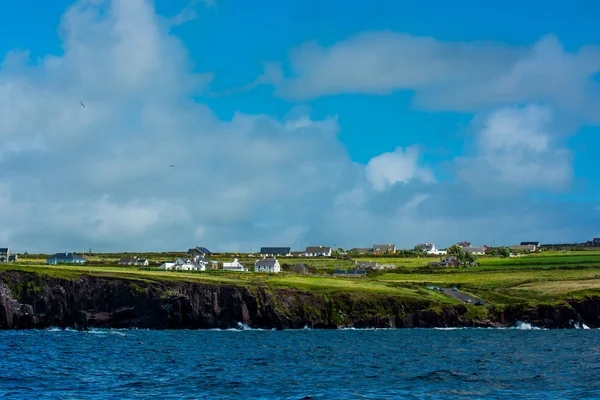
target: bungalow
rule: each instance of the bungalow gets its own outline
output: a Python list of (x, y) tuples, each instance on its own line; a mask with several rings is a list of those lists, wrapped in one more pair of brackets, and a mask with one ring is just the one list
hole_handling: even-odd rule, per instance
[(342, 277), (357, 278), (364, 277), (366, 276), (366, 272), (367, 271), (358, 269), (359, 270), (343, 270), (336, 269), (333, 273), (334, 278), (335, 277)]
[(187, 255), (193, 258), (197, 256), (201, 257), (205, 257), (214, 254), (206, 248), (204, 247), (196, 246), (196, 248), (189, 249), (187, 253)]
[(355, 267), (362, 269), (379, 269), (380, 266), (378, 262), (377, 262), (356, 261), (355, 262)]
[(444, 258), (438, 263), (439, 266), (444, 267), (456, 267), (460, 265), (460, 264), (457, 258), (453, 256), (448, 257)]
[(199, 261), (192, 259), (185, 259), (179, 258), (173, 262), (166, 262), (159, 266), (159, 269), (170, 270), (196, 271), (205, 271), (207, 262), (203, 263)]
[(466, 247), (462, 247), (462, 251), (466, 253), (469, 253), (475, 255), (482, 255), (486, 254), (487, 246), (464, 246)]
[(119, 265), (135, 265), (138, 259), (138, 257), (122, 257), (118, 262)]
[(237, 258), (235, 258), (233, 262), (224, 262), (223, 265), (223, 269), (224, 271), (243, 272), (247, 271), (247, 267), (246, 269), (241, 263), (240, 264)]
[(147, 266), (149, 265), (149, 261), (146, 259), (138, 258), (135, 263), (136, 266)]
[(423, 244), (419, 244), (415, 247), (422, 249), (426, 254), (433, 255), (440, 255), (447, 254), (447, 251), (445, 250), (436, 249), (435, 245), (433, 244), (425, 243)]
[(9, 261), (10, 253), (10, 249), (8, 248), (0, 248), (0, 262), (7, 262)]
[(525, 246), (533, 245), (534, 246), (537, 248), (539, 247), (539, 242), (521, 242), (520, 245)]
[(265, 259), (257, 260), (254, 265), (254, 272), (255, 272), (278, 273), (282, 271), (279, 263), (277, 259), (273, 258), (267, 258)]
[(291, 272), (297, 274), (308, 274), (309, 272), (308, 268), (306, 265), (302, 264), (295, 264), (297, 265), (293, 265), (290, 269)]
[(462, 248), (463, 247), (469, 247), (471, 246), (471, 242), (465, 241), (457, 243), (458, 246)]
[(396, 252), (396, 248), (395, 244), (384, 244), (382, 245), (373, 245), (373, 251), (372, 249), (373, 254), (384, 254), (388, 253), (393, 254)]
[(508, 247), (510, 250), (525, 251), (535, 252), (536, 250), (536, 246), (534, 245), (512, 245)]
[(69, 252), (65, 253), (58, 253), (46, 259), (46, 264), (53, 264), (53, 265), (65, 263), (69, 263), (82, 264), (87, 261), (82, 257)]
[(373, 249), (371, 248), (353, 248), (349, 250), (349, 253), (365, 254), (368, 254), (373, 252)]
[(292, 257), (304, 257), (306, 255), (305, 251), (292, 251), (291, 254)]
[(306, 246), (305, 256), (308, 257), (329, 257), (332, 255), (332, 251), (331, 247), (319, 246), (308, 246), (307, 248)]
[(289, 247), (261, 247), (260, 254), (265, 257), (287, 256), (291, 256), (291, 248)]

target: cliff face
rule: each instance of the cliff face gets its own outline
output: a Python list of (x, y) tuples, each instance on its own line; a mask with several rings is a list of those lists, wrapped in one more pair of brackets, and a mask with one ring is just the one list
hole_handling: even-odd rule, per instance
[(514, 308), (490, 313), (484, 316), (470, 316), (469, 308), (462, 305), (441, 308), (426, 302), (407, 302), (398, 297), (356, 293), (324, 294), (288, 289), (275, 289), (268, 287), (238, 287), (180, 282), (147, 283), (116, 279), (84, 276), (75, 281), (44, 277), (36, 274), (11, 271), (0, 273), (0, 329), (44, 328), (54, 326), (81, 329), (102, 328), (200, 329), (237, 327), (240, 323), (255, 328), (295, 329), (307, 326), (312, 328), (367, 327), (390, 328), (419, 327), (498, 326), (509, 326), (520, 320), (547, 327), (571, 327), (578, 322), (593, 327), (600, 326), (600, 299), (590, 299), (558, 307)]

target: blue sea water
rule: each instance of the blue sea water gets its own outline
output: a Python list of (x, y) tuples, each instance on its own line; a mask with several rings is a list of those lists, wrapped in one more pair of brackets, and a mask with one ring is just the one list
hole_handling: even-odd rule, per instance
[(51, 329), (43, 331), (0, 331), (0, 397), (11, 399), (108, 399), (151, 398), (155, 399), (242, 398), (342, 399), (424, 398), (509, 398), (532, 399), (600, 398), (600, 330), (558, 330), (480, 329), (336, 330), (263, 331), (251, 330), (209, 331), (171, 331), (103, 330), (82, 332)]

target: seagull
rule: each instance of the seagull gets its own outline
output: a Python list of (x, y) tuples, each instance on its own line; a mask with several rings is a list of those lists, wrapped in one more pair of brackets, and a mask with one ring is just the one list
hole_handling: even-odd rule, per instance
[(175, 165), (170, 164), (169, 167), (171, 167), (175, 168)]
[(86, 108), (83, 102), (81, 100), (80, 102), (81, 106), (84, 108)]

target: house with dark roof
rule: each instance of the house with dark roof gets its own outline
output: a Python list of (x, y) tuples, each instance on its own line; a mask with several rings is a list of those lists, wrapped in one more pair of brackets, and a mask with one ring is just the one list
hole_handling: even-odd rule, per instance
[[(442, 267), (456, 267), (460, 265), (460, 263), (457, 258), (453, 256), (449, 256), (449, 257), (444, 258), (438, 263), (437, 264)], [(432, 264), (431, 262), (430, 265)]]
[(331, 247), (321, 246), (307, 246), (305, 252), (305, 256), (308, 257), (329, 257), (332, 255), (332, 251)]
[(366, 271), (364, 270), (359, 269), (345, 270), (336, 269), (333, 273), (334, 278), (335, 277), (343, 277), (356, 278), (365, 277), (366, 275)]
[(537, 246), (532, 244), (530, 245), (526, 245), (520, 244), (522, 245), (510, 245), (509, 248), (510, 250), (525, 251), (534, 252), (537, 250)]
[(0, 248), (0, 262), (8, 262), (11, 254), (10, 253), (10, 249), (8, 248)]
[(600, 238), (593, 238), (591, 242), (592, 246), (600, 247)]
[(139, 258), (135, 256), (133, 257), (122, 257), (118, 262), (119, 265), (135, 265), (138, 259)]
[(254, 272), (277, 273), (281, 272), (281, 268), (279, 263), (277, 259), (273, 258), (264, 258), (266, 259), (257, 260), (254, 265)]
[(290, 270), (292, 273), (299, 274), (308, 274), (309, 272), (309, 270), (307, 266), (303, 264), (298, 264), (291, 266)]
[(57, 253), (51, 256), (46, 259), (46, 264), (54, 264), (52, 265), (61, 264), (83, 264), (87, 261), (82, 257), (69, 252), (64, 253)]
[(261, 247), (260, 253), (261, 255), (266, 257), (285, 256), (290, 256), (291, 254), (291, 248), (289, 247)]
[(387, 254), (385, 253), (393, 254), (396, 252), (396, 248), (395, 244), (384, 244), (382, 245), (373, 245), (373, 249), (372, 250), (373, 254)]
[(475, 255), (483, 255), (485, 254), (487, 250), (487, 246), (465, 246), (467, 247), (462, 247), (462, 251), (466, 253), (469, 253)]
[(197, 247), (188, 250), (187, 255), (193, 258), (193, 257), (197, 256), (204, 257), (212, 255), (213, 253), (205, 247), (195, 246)]
[(521, 242), (520, 245), (525, 246), (529, 245), (533, 245), (537, 247), (535, 248), (539, 247), (539, 242)]

